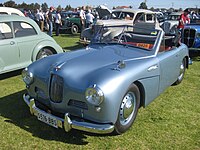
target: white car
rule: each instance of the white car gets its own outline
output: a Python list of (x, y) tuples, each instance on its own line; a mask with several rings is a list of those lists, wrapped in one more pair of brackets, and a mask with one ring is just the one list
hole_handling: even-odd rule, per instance
[(157, 22), (159, 27), (158, 19), (157, 21), (156, 13), (152, 11), (143, 9), (118, 9), (112, 10), (112, 12), (109, 10), (108, 10), (106, 15), (106, 9), (103, 9), (102, 13), (99, 10), (99, 15), (102, 14), (104, 14), (104, 18), (103, 16), (102, 19), (98, 20), (97, 21), (91, 28), (87, 28), (82, 31), (81, 36), (80, 42), (84, 44), (89, 44), (89, 43), (96, 31), (98, 31), (99, 28), (103, 26), (110, 26), (127, 25), (133, 25), (139, 22), (140, 23), (150, 23), (155, 24), (153, 23)]
[(14, 8), (8, 7), (0, 7), (0, 15), (3, 14), (13, 15), (26, 16), (19, 10)]
[(175, 34), (177, 29), (178, 23), (179, 25), (179, 21), (180, 15), (183, 13), (181, 12), (173, 12), (170, 14), (169, 15), (167, 19), (168, 20), (166, 20), (161, 24), (161, 28), (165, 31), (166, 34), (171, 34), (169, 33), (174, 34)]

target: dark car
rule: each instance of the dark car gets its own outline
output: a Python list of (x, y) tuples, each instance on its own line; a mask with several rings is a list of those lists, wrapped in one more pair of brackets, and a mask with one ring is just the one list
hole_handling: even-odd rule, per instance
[(60, 29), (62, 30), (66, 30), (71, 32), (72, 34), (76, 34), (80, 31), (81, 27), (80, 19), (79, 14), (78, 12), (63, 12), (61, 13), (62, 21), (62, 25)]
[(193, 57), (200, 56), (200, 23), (193, 23), (195, 24), (190, 24), (186, 25), (183, 31), (182, 36), (182, 42), (186, 44), (188, 46), (189, 50), (189, 54), (191, 58)]

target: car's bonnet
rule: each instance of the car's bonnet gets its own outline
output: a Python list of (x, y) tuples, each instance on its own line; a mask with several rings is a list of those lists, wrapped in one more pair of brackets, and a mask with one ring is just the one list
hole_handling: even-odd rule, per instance
[(59, 58), (53, 66), (54, 66), (54, 68), (58, 67), (62, 72), (65, 72), (71, 74), (80, 74), (84, 75), (89, 74), (99, 69), (113, 64), (117, 64), (121, 60), (125, 61), (132, 60), (140, 58), (143, 58), (149, 55), (147, 51), (143, 50), (139, 50), (135, 48), (130, 48), (119, 45), (117, 46), (107, 46), (99, 47), (98, 49), (90, 48), (87, 50), (80, 50), (66, 54), (64, 54), (60, 57)]

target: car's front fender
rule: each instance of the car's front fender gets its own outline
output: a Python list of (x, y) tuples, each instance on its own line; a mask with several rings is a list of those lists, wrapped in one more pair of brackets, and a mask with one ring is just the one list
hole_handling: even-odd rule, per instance
[(62, 53), (63, 51), (61, 47), (56, 43), (50, 40), (44, 40), (40, 42), (34, 47), (34, 49), (32, 53), (32, 57), (31, 58), (32, 62), (35, 61), (36, 61), (37, 54), (40, 53), (38, 52), (44, 48), (48, 48), (51, 49), (56, 53)]

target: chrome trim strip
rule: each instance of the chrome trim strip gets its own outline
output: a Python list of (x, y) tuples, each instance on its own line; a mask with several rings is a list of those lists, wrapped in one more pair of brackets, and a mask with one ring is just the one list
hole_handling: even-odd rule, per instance
[(150, 66), (148, 69), (148, 72), (155, 70), (158, 68), (158, 65), (152, 65), (154, 66)]
[(68, 132), (72, 129), (75, 129), (88, 132), (101, 134), (105, 134), (110, 133), (114, 131), (114, 125), (108, 124), (98, 124), (87, 122), (78, 121), (74, 120), (71, 120), (70, 115), (71, 114), (66, 113), (65, 116), (65, 118), (63, 119), (47, 113), (44, 111), (40, 109), (35, 106), (35, 102), (34, 99), (30, 98), (31, 97), (27, 94), (24, 94), (23, 97), (24, 100), (29, 107), (30, 109), (31, 114), (37, 116), (37, 112), (40, 111), (47, 114), (52, 116), (53, 117), (57, 119), (58, 123), (58, 127), (63, 128), (64, 128), (65, 131)]

